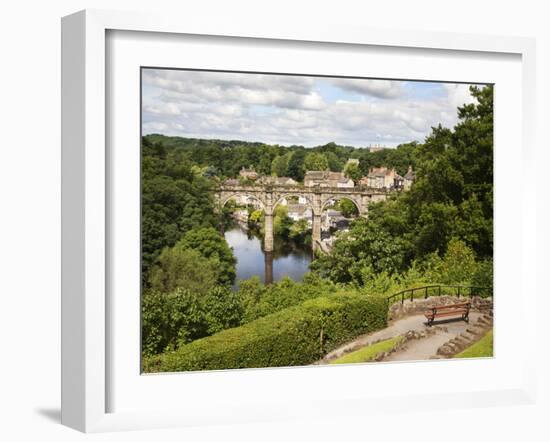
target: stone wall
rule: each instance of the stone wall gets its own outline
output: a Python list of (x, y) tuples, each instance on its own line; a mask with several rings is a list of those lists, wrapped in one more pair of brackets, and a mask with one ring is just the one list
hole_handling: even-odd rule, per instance
[(447, 305), (471, 301), (471, 310), (474, 311), (486, 312), (493, 309), (493, 298), (482, 298), (478, 296), (468, 297), (460, 297), (443, 295), (441, 296), (433, 296), (426, 299), (422, 298), (413, 299), (413, 301), (406, 299), (403, 304), (399, 301), (391, 305), (389, 309), (389, 320), (393, 320), (412, 315), (422, 314), (426, 310), (435, 306)]

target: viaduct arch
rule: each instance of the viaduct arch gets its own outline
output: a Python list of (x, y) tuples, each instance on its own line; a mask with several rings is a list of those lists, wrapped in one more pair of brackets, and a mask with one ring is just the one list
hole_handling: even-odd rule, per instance
[(312, 223), (312, 241), (314, 250), (319, 247), (321, 239), (321, 217), (323, 209), (330, 200), (346, 198), (351, 200), (358, 208), (360, 216), (368, 217), (368, 206), (370, 202), (385, 200), (389, 191), (365, 187), (344, 188), (316, 186), (312, 187), (307, 187), (299, 185), (291, 186), (265, 185), (242, 185), (230, 186), (221, 184), (214, 191), (215, 201), (220, 210), (230, 198), (241, 196), (249, 196), (259, 201), (265, 213), (264, 251), (268, 252), (273, 251), (273, 216), (275, 208), (283, 198), (293, 196), (306, 198), (312, 209), (313, 216)]

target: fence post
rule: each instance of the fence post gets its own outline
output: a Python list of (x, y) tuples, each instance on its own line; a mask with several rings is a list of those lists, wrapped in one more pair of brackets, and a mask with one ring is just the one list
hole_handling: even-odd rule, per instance
[(403, 291), (401, 295), (403, 296), (401, 296), (402, 298), (402, 304), (404, 304), (404, 296), (405, 292)]
[(441, 294), (441, 285), (439, 285), (438, 288), (438, 295), (440, 298)]
[(413, 302), (413, 299), (414, 289), (411, 289), (411, 292), (410, 301)]
[(461, 287), (459, 285), (458, 287), (458, 298), (460, 298), (461, 291)]
[(426, 285), (425, 292), (425, 299), (429, 298), (428, 297), (428, 288)]

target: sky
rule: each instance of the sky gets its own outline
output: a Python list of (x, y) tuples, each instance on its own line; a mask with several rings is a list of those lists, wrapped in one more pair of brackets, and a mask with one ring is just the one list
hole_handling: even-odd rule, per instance
[(257, 141), (269, 144), (315, 146), (330, 142), (358, 147), (374, 146), (378, 145), (392, 147), (402, 143), (413, 141), (423, 142), (425, 138), (438, 123), (451, 128), (457, 123), (457, 107), (474, 101), (469, 92), (468, 84), (449, 83), (281, 75), (155, 69), (144, 69), (142, 73), (142, 134), (156, 133), (194, 138)]

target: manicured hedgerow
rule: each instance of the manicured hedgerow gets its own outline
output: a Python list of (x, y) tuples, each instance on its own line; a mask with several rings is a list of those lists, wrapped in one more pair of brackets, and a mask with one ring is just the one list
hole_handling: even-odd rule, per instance
[(188, 371), (304, 365), (311, 364), (339, 345), (361, 334), (377, 330), (387, 325), (387, 307), (384, 298), (353, 293), (341, 293), (309, 300), (298, 305), (258, 319), (242, 326), (222, 331), (211, 336), (197, 340), (181, 347), (175, 351), (144, 359), (144, 372)]

